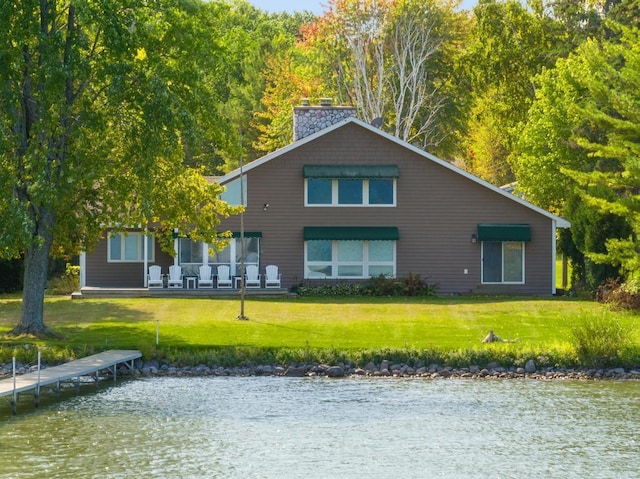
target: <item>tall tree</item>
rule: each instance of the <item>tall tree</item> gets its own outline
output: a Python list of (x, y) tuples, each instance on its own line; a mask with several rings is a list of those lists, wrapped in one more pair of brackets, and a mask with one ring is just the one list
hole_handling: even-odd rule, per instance
[(361, 118), (367, 122), (379, 117), (384, 120), (383, 129), (404, 140), (424, 147), (435, 148), (445, 139), (447, 128), (442, 127), (441, 109), (450, 101), (447, 88), (452, 75), (452, 52), (463, 28), (463, 15), (454, 11), (455, 2), (412, 0), (330, 0), (328, 12), (312, 27), (307, 30), (307, 40), (323, 52), (330, 75), (328, 82), (332, 82), (341, 102), (355, 105)]
[[(494, 0), (481, 0), (473, 10), (474, 20), (462, 61), (467, 71), (474, 96), (471, 119), (476, 125), (467, 124), (468, 133), (464, 140), (468, 154), (463, 160), (468, 169), (494, 184), (514, 181), (508, 159), (518, 132), (516, 126), (523, 120), (535, 97), (534, 76), (546, 66), (552, 66), (556, 58), (553, 52), (556, 43), (555, 30), (548, 27), (556, 21), (545, 17), (539, 9), (530, 9), (517, 0), (498, 1)], [(485, 143), (488, 133), (495, 147), (491, 148)]]
[(578, 183), (581, 197), (601, 213), (623, 217), (632, 231), (625, 237), (611, 237), (606, 240), (606, 253), (590, 252), (589, 256), (596, 262), (619, 266), (628, 280), (640, 282), (640, 78), (640, 34), (637, 28), (620, 27), (623, 33), (620, 41), (587, 41), (581, 49), (576, 68), (580, 76), (576, 80), (587, 93), (585, 100), (575, 106), (576, 114), (582, 118), (583, 131), (574, 132), (575, 142), (587, 151), (590, 158), (602, 166), (591, 171), (571, 169), (565, 172)]
[(28, 0), (0, 3), (0, 220), (0, 253), (4, 258), (24, 255), (24, 288), (21, 320), (12, 333), (51, 334), (44, 322), (44, 296), (49, 255), (89, 249), (101, 238), (104, 225), (133, 226), (159, 222), (161, 244), (168, 245), (169, 230), (175, 226), (202, 237), (214, 238), (219, 216), (233, 211), (217, 199), (219, 188), (206, 182), (198, 170), (184, 166), (186, 152), (202, 148), (202, 135), (215, 143), (218, 123), (214, 105), (221, 94), (211, 80), (216, 71), (225, 68), (217, 41), (216, 26), (208, 12), (218, 6), (195, 1), (157, 0), (96, 1), (92, 0)]
[[(559, 61), (555, 69), (547, 71), (537, 79), (541, 87), (518, 146), (518, 165), (516, 172), (521, 190), (531, 199), (540, 205), (559, 209), (576, 223), (571, 232), (577, 248), (588, 260), (618, 268), (629, 279), (638, 280), (640, 276), (640, 263), (638, 259), (640, 230), (640, 167), (638, 161), (640, 153), (640, 97), (637, 92), (640, 81), (640, 39), (637, 28), (616, 26), (611, 30), (621, 32), (617, 38), (587, 41), (567, 59)], [(593, 275), (597, 280), (607, 279)]]

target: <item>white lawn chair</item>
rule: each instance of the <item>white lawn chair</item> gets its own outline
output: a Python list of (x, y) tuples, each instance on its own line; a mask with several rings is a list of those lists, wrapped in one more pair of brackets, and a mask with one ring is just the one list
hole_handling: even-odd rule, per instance
[(230, 276), (230, 267), (225, 265), (221, 265), (217, 267), (217, 288), (232, 288), (232, 280)]
[(268, 265), (265, 269), (265, 288), (281, 288), (281, 275), (278, 271), (278, 266), (274, 265)]
[(182, 270), (181, 266), (177, 265), (172, 265), (169, 269), (169, 273), (167, 283), (167, 288), (183, 288), (183, 279)]
[(157, 265), (149, 266), (148, 279), (148, 283), (147, 281), (148, 288), (163, 288), (163, 280), (161, 272), (161, 267)]
[(207, 289), (213, 289), (213, 282), (212, 271), (211, 266), (207, 265), (201, 265), (199, 269), (198, 288)]
[(254, 265), (249, 265), (246, 267), (245, 282), (245, 288), (261, 288), (261, 276), (259, 272), (258, 266)]

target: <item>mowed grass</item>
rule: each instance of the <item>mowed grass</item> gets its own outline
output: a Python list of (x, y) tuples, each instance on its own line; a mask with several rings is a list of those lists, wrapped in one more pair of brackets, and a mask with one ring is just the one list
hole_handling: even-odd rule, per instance
[[(633, 333), (633, 343), (640, 343), (640, 316), (636, 313), (609, 310), (606, 306), (590, 301), (561, 298), (538, 299), (528, 298), (325, 298), (249, 299), (245, 301), (245, 313), (249, 321), (239, 321), (240, 303), (239, 299), (94, 299), (72, 300), (65, 297), (49, 297), (45, 303), (45, 323), (59, 334), (61, 338), (42, 341), (29, 338), (2, 338), (3, 345), (29, 343), (39, 345), (92, 349), (148, 349), (155, 346), (157, 326), (160, 347), (193, 349), (220, 347), (294, 348), (354, 350), (365, 349), (468, 349), (488, 347), (481, 342), (490, 330), (503, 339), (511, 341), (508, 347), (536, 350), (543, 348), (564, 348), (571, 340), (571, 329), (586, 318), (606, 315), (619, 321)], [(0, 336), (8, 332), (19, 322), (21, 303), (19, 298), (2, 297), (0, 301)]]

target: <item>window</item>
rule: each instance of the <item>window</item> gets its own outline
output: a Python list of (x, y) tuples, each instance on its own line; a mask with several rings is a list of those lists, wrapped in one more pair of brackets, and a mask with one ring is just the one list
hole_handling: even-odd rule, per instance
[[(226, 265), (230, 266), (231, 274), (236, 275), (240, 274), (242, 260), (242, 242), (240, 237), (233, 237), (226, 248), (213, 254), (208, 256), (208, 263), (215, 268), (219, 265)], [(255, 265), (259, 267), (260, 253), (260, 237), (254, 236), (244, 237), (245, 251), (245, 265)]]
[(524, 284), (524, 242), (510, 242), (486, 241), (482, 243), (482, 283), (501, 283)]
[(305, 242), (305, 278), (309, 279), (320, 278), (334, 278), (353, 279), (368, 278), (373, 276), (384, 275), (395, 277), (395, 241), (361, 240), (322, 240), (309, 240)]
[(199, 241), (195, 242), (188, 238), (179, 238), (179, 262), (181, 265), (188, 264), (203, 264), (203, 243)]
[(369, 188), (368, 192), (369, 198), (369, 204), (382, 205), (390, 205), (395, 203), (394, 198), (394, 180), (390, 179), (369, 179), (368, 184)]
[(306, 193), (305, 200), (305, 206), (395, 206), (395, 179), (331, 179), (309, 178), (305, 182)]
[(337, 179), (338, 191), (338, 205), (363, 205), (363, 186), (365, 180), (359, 179)]
[(396, 180), (399, 176), (399, 171), (397, 165), (304, 165), (303, 170), (303, 175), (305, 179), (305, 206), (396, 206)]
[(328, 179), (317, 179), (311, 178), (307, 180), (307, 190), (308, 188), (307, 200), (308, 204), (317, 205), (326, 205), (332, 203), (332, 180)]
[(144, 262), (144, 238), (147, 237), (147, 260), (154, 262), (154, 240), (152, 235), (146, 236), (140, 232), (132, 232), (128, 233), (120, 233), (109, 236), (108, 241), (108, 262)]
[[(235, 206), (243, 205), (246, 206), (247, 196), (247, 179), (246, 175), (241, 179), (239, 178), (226, 184), (225, 187), (225, 191), (220, 195), (220, 199), (226, 202), (230, 205)], [(242, 193), (241, 190), (241, 185), (242, 187)]]

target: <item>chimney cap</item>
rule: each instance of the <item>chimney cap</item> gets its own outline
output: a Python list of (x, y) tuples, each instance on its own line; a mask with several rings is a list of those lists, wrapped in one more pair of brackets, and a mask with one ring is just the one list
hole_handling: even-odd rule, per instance
[(319, 99), (320, 103), (320, 106), (332, 106), (333, 100), (332, 98), (325, 97)]

